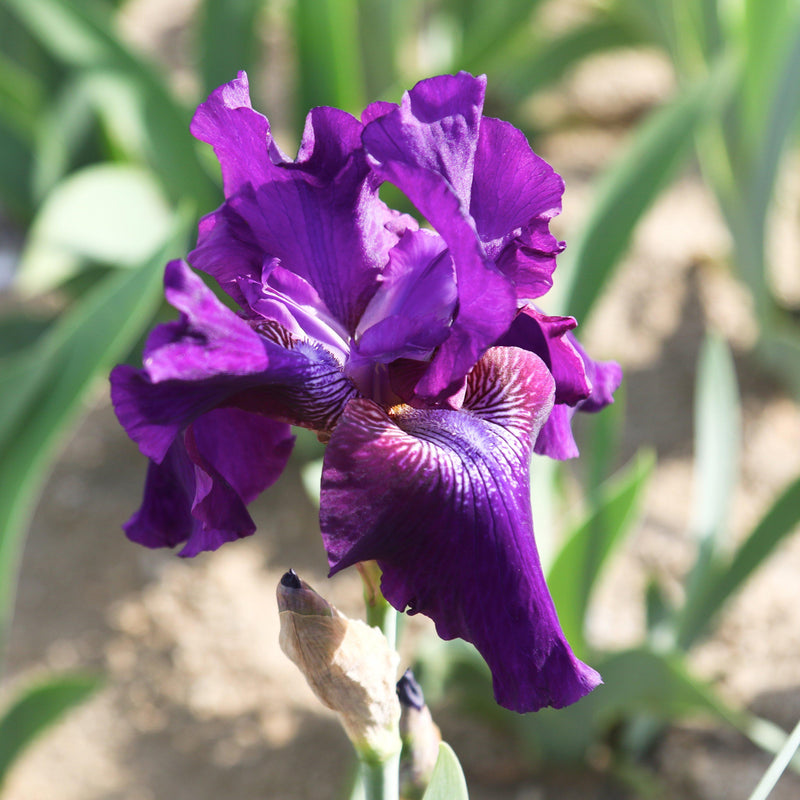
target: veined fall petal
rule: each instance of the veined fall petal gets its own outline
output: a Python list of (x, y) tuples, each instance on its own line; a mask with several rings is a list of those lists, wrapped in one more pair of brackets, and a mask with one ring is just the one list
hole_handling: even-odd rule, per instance
[(460, 637), (474, 644), (492, 669), (496, 699), (502, 705), (522, 712), (571, 704), (596, 686), (600, 677), (574, 656), (562, 633), (543, 575), (534, 541), (528, 482), (532, 442), (553, 406), (554, 380), (539, 357), (516, 348), (493, 348), (469, 374), (463, 410), (403, 408), (386, 412), (370, 400), (353, 400), (346, 407), (326, 451), (322, 476), (321, 525), (332, 574), (361, 560), (376, 559), (383, 572), (382, 591), (396, 609), (424, 613), (434, 620), (438, 634), (445, 639)]

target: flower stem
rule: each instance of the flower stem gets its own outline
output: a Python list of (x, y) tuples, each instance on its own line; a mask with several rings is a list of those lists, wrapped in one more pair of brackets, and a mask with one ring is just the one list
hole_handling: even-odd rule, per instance
[(397, 630), (397, 613), (380, 592), (380, 570), (375, 561), (371, 562), (360, 562), (357, 566), (364, 585), (364, 593), (366, 608), (366, 621), (371, 626), (378, 627), (387, 639), (392, 648), (396, 648)]
[(381, 763), (363, 760), (359, 761), (359, 770), (362, 784), (364, 800), (399, 800), (399, 766), (400, 752)]
[[(366, 620), (369, 625), (380, 629), (393, 649), (396, 647), (397, 629), (397, 613), (380, 592), (380, 570), (376, 562), (362, 562), (357, 565), (364, 584), (364, 593), (366, 608)], [(399, 763), (400, 755), (399, 751), (383, 761), (363, 758), (359, 754), (359, 770), (364, 800), (399, 800)]]

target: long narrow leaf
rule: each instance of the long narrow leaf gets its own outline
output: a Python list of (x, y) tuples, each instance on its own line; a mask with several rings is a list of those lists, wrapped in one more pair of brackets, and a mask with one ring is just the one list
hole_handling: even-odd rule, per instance
[(630, 145), (624, 148), (623, 154), (602, 177), (593, 208), (577, 239), (562, 257), (561, 269), (567, 266), (568, 285), (564, 310), (580, 319), (585, 320), (625, 250), (636, 225), (650, 205), (671, 178), (686, 156), (698, 126), (727, 96), (733, 85), (733, 65), (727, 60), (719, 62), (709, 77), (684, 89), (669, 103), (654, 113), (636, 133)]
[(705, 629), (724, 604), (744, 583), (774, 550), (777, 545), (800, 525), (800, 476), (786, 488), (744, 541), (728, 565), (717, 568), (714, 574), (706, 580), (704, 593), (697, 598), (683, 619), (678, 639), (681, 646), (685, 648), (691, 645)]
[(632, 27), (609, 20), (593, 20), (566, 32), (558, 37), (537, 43), (525, 42), (525, 52), (506, 55), (501, 51), (487, 62), (492, 66), (499, 90), (513, 102), (519, 102), (564, 76), (568, 69), (589, 55), (621, 47), (643, 44), (643, 40)]
[(408, 3), (403, 0), (358, 0), (358, 27), (366, 95), (371, 100), (382, 97), (389, 87), (397, 83), (398, 77), (397, 73), (400, 47), (405, 29), (409, 27), (408, 16)]
[(267, 0), (205, 0), (200, 11), (201, 23), (198, 35), (198, 62), (206, 95), (221, 84), (233, 79), (239, 70), (252, 70), (256, 55), (258, 37), (257, 18)]
[(800, 746), (800, 722), (798, 722), (794, 729), (777, 755), (750, 796), (748, 800), (766, 800), (789, 764)]
[(320, 105), (330, 105), (358, 114), (364, 105), (364, 81), (360, 56), (357, 0), (295, 0), (295, 33), (298, 50), (299, 84), (299, 122), (309, 108)]
[(704, 339), (699, 358), (694, 412), (695, 440), (695, 499), (691, 526), (695, 535), (701, 542), (709, 540), (720, 533), (725, 526), (737, 478), (741, 432), (740, 401), (734, 363), (729, 347), (720, 337), (710, 334)]
[[(8, 372), (0, 365), (4, 384), (18, 373), (31, 383), (25, 387), (25, 404), (16, 403), (11, 419), (5, 420), (6, 434), (0, 466), (0, 637), (6, 629), (11, 615), (21, 548), (36, 498), (45, 480), (47, 469), (68, 426), (80, 409), (81, 403), (97, 377), (125, 354), (145, 329), (159, 303), (161, 274), (167, 256), (184, 250), (188, 224), (181, 222), (172, 241), (140, 269), (113, 274), (78, 303), (29, 350), (16, 356)], [(15, 386), (4, 386), (13, 396)]]
[(800, 72), (800, 12), (792, 20), (788, 46), (785, 50), (785, 58), (776, 71), (765, 74), (767, 81), (760, 86), (760, 94), (771, 99), (771, 104), (758, 121), (761, 127), (754, 139), (753, 151), (748, 160), (752, 171), (743, 182), (736, 209), (737, 214), (732, 230), (736, 243), (736, 258), (743, 277), (752, 292), (761, 317), (770, 306), (765, 261), (765, 235), (766, 219), (783, 153), (796, 125), (800, 109), (800, 93), (797, 89), (797, 77)]
[(132, 52), (114, 35), (110, 19), (104, 7), (88, 0), (78, 3), (67, 0), (1, 0), (57, 59), (73, 68), (89, 70), (106, 69), (124, 76), (140, 98), (142, 122), (148, 134), (148, 155), (174, 202), (192, 196), (201, 208), (211, 208), (218, 203), (218, 192), (199, 158), (188, 133), (191, 113), (173, 98), (155, 69)]
[(547, 578), (563, 630), (577, 655), (585, 654), (584, 623), (587, 607), (593, 590), (602, 568), (617, 543), (623, 539), (638, 516), (638, 510), (654, 464), (653, 454), (643, 451), (619, 476), (609, 481), (596, 509), (571, 532), (555, 559)]
[(0, 719), (0, 788), (10, 767), (16, 759), (34, 739), (72, 707), (82, 702), (99, 687), (99, 679), (90, 676), (74, 675), (66, 675), (49, 679), (45, 682), (31, 687), (18, 697)]
[(692, 519), (690, 526), (698, 546), (697, 556), (687, 581), (686, 598), (680, 614), (691, 617), (695, 615), (693, 606), (704, 594), (715, 565), (719, 539), (725, 529), (738, 473), (739, 443), (741, 436), (740, 402), (734, 364), (728, 347), (721, 338), (707, 334), (701, 350), (698, 367), (695, 401), (694, 431), (695, 439), (695, 493)]
[(461, 62), (469, 69), (481, 69), (484, 61), (503, 51), (508, 43), (519, 31), (529, 29), (528, 22), (543, 0), (493, 0), (493, 2), (479, 2), (472, 3), (471, 13), (465, 23), (462, 32)]

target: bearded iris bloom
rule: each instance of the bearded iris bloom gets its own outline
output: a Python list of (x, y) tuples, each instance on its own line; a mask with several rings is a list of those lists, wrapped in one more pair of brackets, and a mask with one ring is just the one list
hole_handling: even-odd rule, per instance
[[(252, 109), (244, 72), (201, 104), (192, 122), (193, 135), (213, 146), (222, 168), (225, 202), (200, 222), (197, 248), (187, 257), (191, 266), (213, 277), (238, 306), (237, 312), (224, 305), (183, 260), (167, 265), (164, 292), (181, 317), (154, 329), (145, 348), (142, 370), (120, 365), (111, 373), (112, 397), (119, 420), (150, 461), (141, 507), (124, 527), (129, 538), (149, 547), (182, 546), (180, 555), (192, 556), (255, 531), (245, 506), (282, 474), (293, 444), (290, 425), (306, 426), (328, 441), (323, 465), (320, 522), (332, 574), (361, 561), (376, 560), (382, 571), (382, 592), (395, 608), (431, 616), (441, 638), (460, 637), (475, 644), (491, 668), (497, 702), (518, 712), (573, 703), (601, 682), (596, 672), (575, 657), (563, 635), (541, 569), (534, 539), (529, 488), (529, 462), (533, 451), (561, 459), (577, 454), (569, 423), (575, 410), (595, 411), (609, 403), (622, 375), (617, 364), (593, 362), (572, 336), (575, 320), (544, 315), (532, 302), (549, 290), (561, 243), (549, 232), (549, 220), (561, 210), (562, 180), (509, 123), (482, 116), (485, 80), (463, 73), (421, 81), (398, 104), (372, 103), (359, 120), (334, 108), (315, 108), (309, 114), (296, 160), (284, 155), (273, 140), (267, 119)], [(378, 195), (386, 181), (403, 191), (431, 227), (389, 208)]]

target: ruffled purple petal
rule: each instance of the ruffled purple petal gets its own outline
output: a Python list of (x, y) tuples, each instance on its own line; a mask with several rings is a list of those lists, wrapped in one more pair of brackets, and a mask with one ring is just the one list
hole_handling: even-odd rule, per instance
[[(575, 403), (570, 402), (569, 396), (565, 392), (563, 402), (557, 401), (552, 413), (540, 432), (535, 444), (535, 453), (562, 460), (577, 457), (579, 451), (572, 432), (571, 421), (576, 411), (595, 413), (614, 401), (613, 394), (620, 385), (622, 378), (622, 368), (615, 362), (599, 362), (591, 359), (570, 330), (566, 329), (563, 337), (554, 337), (548, 340), (549, 350), (557, 385), (567, 386), (570, 374), (579, 388), (582, 382), (577, 378), (579, 373), (574, 364), (574, 355), (578, 356), (582, 365), (585, 385), (589, 387), (589, 393)], [(543, 316), (532, 309), (525, 309), (529, 322)], [(572, 318), (543, 318), (549, 320), (568, 320)], [(557, 322), (551, 331), (559, 329)]]
[(255, 526), (245, 506), (278, 478), (287, 463), (294, 440), (287, 425), (233, 408), (214, 409), (197, 419), (170, 446), (161, 463), (150, 461), (142, 505), (124, 527), (129, 539), (149, 547), (173, 547), (185, 542), (180, 556), (193, 556), (202, 551), (217, 549), (222, 543), (253, 534)]
[(316, 290), (304, 279), (281, 266), (276, 258), (263, 267), (261, 282), (244, 279), (240, 279), (240, 286), (248, 307), (255, 315), (255, 320), (259, 319), (276, 322), (296, 339), (301, 339), (320, 344), (344, 363), (349, 347), (349, 335), (326, 307)]
[(205, 102), (199, 105), (190, 125), (191, 132), (196, 138), (213, 146), (221, 167), (225, 196), (233, 195), (247, 186), (257, 186), (269, 179), (271, 165), (285, 160), (273, 140), (269, 123), (266, 117), (253, 110), (249, 94), (249, 84), (246, 72), (241, 71), (236, 79), (215, 89)]
[(361, 318), (356, 334), (356, 348), (361, 356), (383, 363), (388, 363), (398, 358), (425, 358), (448, 337), (458, 298), (453, 262), (441, 238), (428, 231), (408, 231), (389, 254), (389, 262), (381, 277), (380, 285)]
[(579, 457), (579, 451), (572, 432), (571, 425), (572, 418), (577, 408), (563, 404), (556, 404), (553, 409), (547, 421), (540, 431), (535, 443), (534, 452), (539, 455), (544, 455), (554, 459), (563, 460)]
[(541, 569), (532, 530), (528, 474), (531, 442), (551, 410), (554, 393), (553, 379), (541, 359), (515, 348), (492, 348), (469, 375), (463, 411), (400, 409), (390, 416), (369, 400), (357, 399), (348, 404), (328, 446), (323, 469), (321, 524), (332, 573), (361, 560), (376, 559), (383, 570), (382, 590), (393, 606), (430, 615), (443, 639), (460, 637), (474, 643), (492, 670), (497, 702), (521, 712), (570, 704), (593, 689), (600, 681), (598, 674), (576, 659), (563, 636)]
[(579, 406), (580, 411), (592, 413), (599, 411), (608, 405), (614, 402), (613, 394), (620, 385), (623, 377), (620, 365), (612, 361), (602, 362), (591, 359), (576, 338), (569, 333), (567, 337), (584, 362), (587, 376), (592, 388), (590, 394)]
[(180, 433), (199, 417), (214, 408), (228, 406), (318, 430), (331, 430), (347, 401), (357, 393), (334, 356), (318, 345), (295, 341), (284, 329), (268, 328), (260, 334), (219, 301), (208, 287), (182, 261), (169, 263), (165, 276), (167, 298), (181, 313), (180, 320), (157, 327), (148, 341), (142, 371), (121, 364), (111, 374), (111, 398), (120, 423), (146, 456), (160, 462)]
[(548, 230), (549, 219), (561, 212), (561, 199), (564, 188), (563, 181), (550, 165), (532, 151), (523, 133), (505, 121), (484, 117), (481, 122), (469, 208), (488, 255), (495, 260), (501, 271), (514, 282), (519, 299), (533, 299), (546, 293), (552, 286), (552, 274), (556, 265), (556, 256), (565, 248)]
[(144, 348), (143, 361), (146, 372), (153, 383), (171, 379), (196, 380), (218, 375), (248, 375), (264, 370), (267, 364), (267, 357), (260, 338), (247, 323), (220, 302), (199, 277), (184, 262), (177, 260), (166, 265), (164, 280), (165, 295), (168, 302), (181, 313), (179, 320), (158, 326), (151, 334)]
[(551, 371), (556, 383), (556, 404), (565, 403), (572, 406), (589, 397), (592, 389), (584, 360), (585, 353), (578, 349), (577, 342), (570, 332), (578, 325), (572, 317), (547, 316), (531, 306), (521, 309), (507, 333), (498, 340), (497, 345), (519, 347), (534, 353), (542, 359)]
[(449, 338), (440, 346), (429, 369), (417, 387), (417, 394), (439, 402), (457, 389), (466, 373), (485, 351), (509, 326), (517, 309), (513, 285), (496, 268), (484, 250), (469, 212), (469, 202), (486, 79), (460, 73), (455, 76), (442, 76), (421, 82), (404, 95), (401, 105), (375, 118), (364, 128), (363, 141), (377, 175), (399, 187), (444, 239), (455, 264), (459, 306)]
[(353, 329), (376, 287), (380, 270), (386, 263), (388, 251), (398, 240), (394, 230), (407, 228), (409, 220), (388, 209), (377, 196), (377, 182), (368, 167), (361, 145), (362, 122), (334, 108), (317, 108), (310, 111), (296, 162), (283, 161), (274, 148), (266, 119), (251, 110), (246, 83), (241, 78), (213, 93), (198, 111), (192, 128), (196, 136), (214, 147), (225, 175), (226, 203), (201, 222), (197, 247), (190, 255), (191, 264), (211, 274), (238, 302), (245, 302), (238, 284), (242, 277), (260, 281), (262, 265), (274, 259), (312, 285), (333, 315), (349, 332)]

